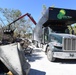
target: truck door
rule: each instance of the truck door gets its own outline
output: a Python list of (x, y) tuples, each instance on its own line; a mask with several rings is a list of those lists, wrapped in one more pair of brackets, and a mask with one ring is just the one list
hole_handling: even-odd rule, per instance
[(44, 42), (45, 44), (48, 43), (48, 38), (49, 30), (47, 26), (45, 29), (44, 27)]

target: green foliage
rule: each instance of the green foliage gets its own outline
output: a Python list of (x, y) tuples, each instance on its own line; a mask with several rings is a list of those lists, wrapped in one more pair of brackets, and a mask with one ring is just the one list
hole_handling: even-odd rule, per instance
[(73, 26), (73, 29), (76, 36), (76, 22)]
[(42, 7), (42, 11), (41, 14), (42, 12), (42, 16), (45, 12), (47, 8), (46, 5), (43, 5)]
[(74, 30), (74, 34), (76, 35), (76, 23), (75, 25), (71, 27), (72, 26), (68, 26), (68, 28), (70, 32), (70, 34), (72, 34), (72, 30)]
[(46, 5), (43, 5), (43, 9), (47, 10), (46, 9)]
[(76, 22), (74, 25), (74, 28), (76, 28)]

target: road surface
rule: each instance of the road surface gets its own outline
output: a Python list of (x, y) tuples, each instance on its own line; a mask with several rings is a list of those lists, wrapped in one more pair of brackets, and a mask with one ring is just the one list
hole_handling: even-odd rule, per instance
[(31, 66), (31, 71), (30, 69), (29, 75), (76, 75), (76, 60), (58, 60), (55, 62), (50, 62), (47, 58), (47, 57), (43, 51), (42, 50), (42, 49), (35, 48), (33, 54), (29, 56), (27, 56), (28, 59)]

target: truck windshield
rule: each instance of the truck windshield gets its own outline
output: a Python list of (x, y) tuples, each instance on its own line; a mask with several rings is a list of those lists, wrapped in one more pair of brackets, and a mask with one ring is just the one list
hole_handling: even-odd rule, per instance
[(50, 42), (55, 42), (55, 41), (62, 44), (62, 37), (58, 35), (51, 34), (49, 38), (48, 38)]

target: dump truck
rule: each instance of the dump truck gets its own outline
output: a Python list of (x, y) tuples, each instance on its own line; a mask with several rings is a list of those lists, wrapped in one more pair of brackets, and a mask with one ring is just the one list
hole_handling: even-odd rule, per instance
[[(55, 61), (56, 58), (63, 59), (76, 59), (76, 34), (75, 36), (74, 31), (71, 25), (74, 25), (72, 24), (76, 23), (76, 10), (70, 9), (59, 8), (49, 7), (43, 15), (39, 21), (36, 25), (34, 30), (33, 41), (34, 41), (36, 46), (38, 47), (42, 47), (43, 49), (43, 50), (47, 56), (48, 60), (51, 61)], [(68, 27), (69, 25), (71, 28), (71, 35), (68, 28)]]

